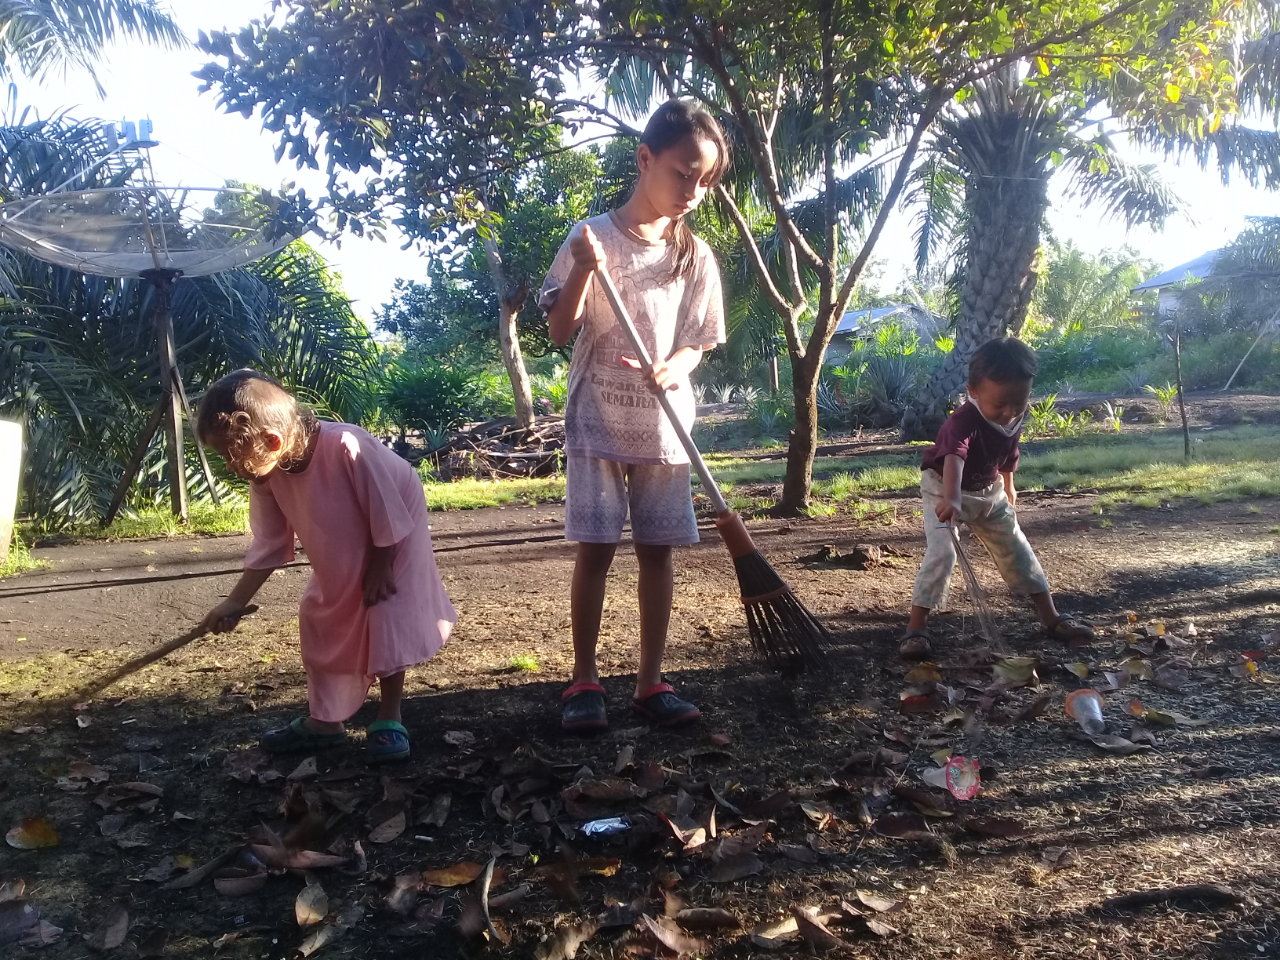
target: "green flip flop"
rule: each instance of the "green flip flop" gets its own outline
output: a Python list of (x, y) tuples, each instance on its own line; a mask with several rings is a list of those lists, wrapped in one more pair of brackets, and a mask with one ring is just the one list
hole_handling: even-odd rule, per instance
[(377, 763), (405, 760), (410, 757), (410, 742), (407, 729), (400, 722), (389, 720), (376, 720), (367, 727), (367, 739), (366, 750), (370, 762)]
[(333, 748), (345, 744), (347, 740), (346, 730), (335, 734), (318, 733), (307, 728), (305, 724), (305, 718), (298, 717), (291, 721), (287, 726), (268, 731), (261, 738), (261, 746), (268, 751), (274, 753), (292, 753)]

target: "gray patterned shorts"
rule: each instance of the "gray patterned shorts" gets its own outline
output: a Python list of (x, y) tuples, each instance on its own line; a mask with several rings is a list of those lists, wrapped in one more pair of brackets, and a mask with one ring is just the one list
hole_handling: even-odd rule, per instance
[(654, 545), (684, 545), (699, 542), (699, 535), (693, 507), (689, 464), (631, 464), (591, 457), (571, 455), (567, 458), (566, 540), (593, 543), (618, 543), (621, 539), (624, 523), (630, 511), (632, 541), (636, 543)]

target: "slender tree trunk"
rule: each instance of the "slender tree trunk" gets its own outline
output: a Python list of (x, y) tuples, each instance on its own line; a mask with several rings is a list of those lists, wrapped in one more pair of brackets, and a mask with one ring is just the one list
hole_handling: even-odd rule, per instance
[(788, 462), (779, 511), (785, 515), (797, 515), (809, 506), (812, 481), (812, 469), (818, 441), (818, 416), (816, 396), (822, 352), (816, 352), (801, 359), (792, 354), (792, 383), (795, 413), (795, 426), (789, 437)]
[(975, 178), (966, 186), (971, 214), (967, 234), (967, 254), (955, 345), (935, 374), (904, 414), (901, 431), (903, 441), (932, 440), (946, 417), (950, 401), (965, 385), (969, 360), (976, 349), (990, 339), (1021, 331), (1037, 278), (1034, 266), (1040, 242), (1040, 228), (1048, 208), (1047, 179), (1038, 177), (1025, 179)]
[(775, 344), (769, 361), (770, 379), (770, 384), (771, 394), (776, 396), (780, 389), (779, 368), (777, 349)]
[(1191, 442), (1187, 415), (1185, 407), (1184, 392), (1181, 364), (1181, 325), (1180, 318), (1175, 314), (1173, 341), (1177, 393), (1184, 443), (1184, 457), (1187, 461), (1191, 461)]
[(518, 314), (529, 292), (527, 282), (514, 292), (508, 290), (506, 275), (499, 248), (491, 235), (482, 241), (493, 284), (499, 303), (499, 343), (503, 361), (512, 385), (516, 418), (520, 427), (528, 427), (533, 421), (533, 404), (531, 382), (523, 358), (516, 325)]

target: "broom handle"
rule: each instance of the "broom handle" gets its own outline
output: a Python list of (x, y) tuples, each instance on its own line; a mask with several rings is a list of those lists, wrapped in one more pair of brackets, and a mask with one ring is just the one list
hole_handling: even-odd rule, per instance
[[(658, 400), (700, 479), (703, 488), (714, 504), (717, 514), (726, 514), (729, 508), (705, 462), (688, 431), (677, 417), (669, 397), (669, 390), (658, 390)], [(653, 362), (639, 336), (632, 319), (619, 294), (606, 268), (600, 266), (595, 275), (603, 290), (619, 323), (646, 371), (651, 370)]]
[[(109, 674), (86, 685), (76, 692), (75, 697), (78, 701), (91, 698), (125, 677), (151, 664), (193, 641), (207, 635), (208, 631), (198, 626), (183, 635), (129, 661)], [(258, 608), (256, 604), (250, 604), (231, 618), (238, 622), (243, 616), (256, 612)]]

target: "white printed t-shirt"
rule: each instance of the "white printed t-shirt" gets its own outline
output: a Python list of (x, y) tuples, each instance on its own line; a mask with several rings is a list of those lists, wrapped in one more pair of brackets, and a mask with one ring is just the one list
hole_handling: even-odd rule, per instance
[[(573, 350), (566, 407), (566, 453), (628, 463), (682, 464), (690, 461), (650, 387), (645, 372), (627, 367), (620, 358), (635, 356), (594, 274), (588, 285), (581, 328)], [(664, 242), (645, 242), (624, 231), (608, 213), (585, 220), (603, 247), (607, 267), (651, 357), (666, 359), (682, 347), (698, 347), (725, 342), (721, 281), (715, 257), (708, 244), (697, 236), (694, 268), (686, 279), (671, 279), (672, 248)], [(553, 305), (574, 266), (568, 241), (583, 228), (577, 224), (558, 252), (542, 288), (539, 304), (545, 312)], [(687, 375), (668, 395), (682, 424), (689, 430), (694, 422), (695, 402)]]

